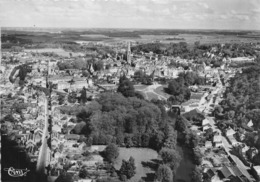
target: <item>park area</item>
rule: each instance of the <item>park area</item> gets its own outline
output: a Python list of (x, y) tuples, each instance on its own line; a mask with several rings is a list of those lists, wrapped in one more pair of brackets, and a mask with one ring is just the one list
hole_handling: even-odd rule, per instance
[(145, 99), (150, 100), (154, 99), (159, 100), (157, 99), (162, 100), (166, 100), (171, 96), (165, 92), (164, 89), (165, 87), (166, 89), (167, 85), (153, 84), (155, 85), (136, 85), (134, 86), (137, 92), (138, 90), (143, 95)]
[[(122, 162), (123, 159), (128, 161), (131, 156), (135, 159), (136, 172), (135, 176), (131, 178), (128, 182), (137, 182), (141, 179), (142, 179), (147, 182), (154, 181), (156, 176), (155, 175), (156, 170), (158, 166), (160, 159), (160, 157), (157, 152), (151, 149), (145, 148), (120, 148), (119, 153), (119, 155), (115, 162), (115, 167), (118, 171), (120, 169)], [(191, 174), (195, 166), (192, 161), (192, 159), (190, 153), (188, 149), (177, 146), (177, 150), (182, 154), (182, 159), (176, 173), (176, 178), (177, 182), (190, 182), (191, 178)]]
[(137, 182), (141, 179), (143, 179), (145, 181), (153, 181), (155, 176), (155, 172), (153, 169), (157, 164), (158, 153), (155, 151), (151, 149), (143, 148), (120, 148), (119, 153), (120, 153), (115, 163), (115, 167), (118, 171), (120, 169), (122, 162), (123, 159), (128, 160), (129, 160), (130, 156), (132, 156), (135, 160), (136, 172), (135, 176), (130, 179), (129, 182)]

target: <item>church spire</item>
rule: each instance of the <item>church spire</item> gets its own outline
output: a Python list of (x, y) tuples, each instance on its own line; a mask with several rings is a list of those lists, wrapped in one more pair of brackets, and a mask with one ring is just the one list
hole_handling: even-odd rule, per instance
[(127, 56), (127, 63), (130, 64), (131, 64), (131, 47), (129, 46), (131, 46), (129, 41), (128, 43)]

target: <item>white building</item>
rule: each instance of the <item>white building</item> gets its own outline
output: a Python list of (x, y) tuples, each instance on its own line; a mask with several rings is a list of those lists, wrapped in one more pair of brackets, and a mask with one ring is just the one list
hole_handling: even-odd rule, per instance
[(223, 145), (222, 140), (222, 136), (220, 135), (215, 135), (213, 139), (213, 144), (214, 142), (215, 147), (219, 147)]

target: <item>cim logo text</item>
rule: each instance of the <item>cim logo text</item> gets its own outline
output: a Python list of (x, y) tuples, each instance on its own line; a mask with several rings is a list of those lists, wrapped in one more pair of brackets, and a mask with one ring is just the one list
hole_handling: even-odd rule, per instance
[(4, 168), (4, 170), (8, 172), (9, 176), (15, 177), (19, 177), (26, 176), (26, 174), (31, 170), (26, 169), (28, 168), (24, 169), (15, 169), (12, 167), (8, 168)]

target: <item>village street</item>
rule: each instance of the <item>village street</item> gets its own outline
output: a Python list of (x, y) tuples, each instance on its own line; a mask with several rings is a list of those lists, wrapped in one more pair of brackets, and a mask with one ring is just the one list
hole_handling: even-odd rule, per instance
[[(249, 174), (247, 170), (251, 168), (246, 166), (245, 166), (241, 160), (236, 156), (230, 153), (230, 149), (231, 150), (233, 146), (229, 143), (225, 136), (223, 136), (222, 131), (218, 129), (216, 125), (215, 118), (213, 117), (205, 117), (208, 119), (212, 129), (213, 129), (213, 132), (219, 132), (217, 133), (221, 134), (223, 147), (224, 149), (234, 162), (239, 168), (244, 175), (248, 177), (248, 179), (254, 180), (253, 179), (255, 178), (252, 178), (250, 174)], [(219, 97), (219, 96), (220, 95), (216, 96)], [(208, 104), (207, 106), (209, 106)]]

